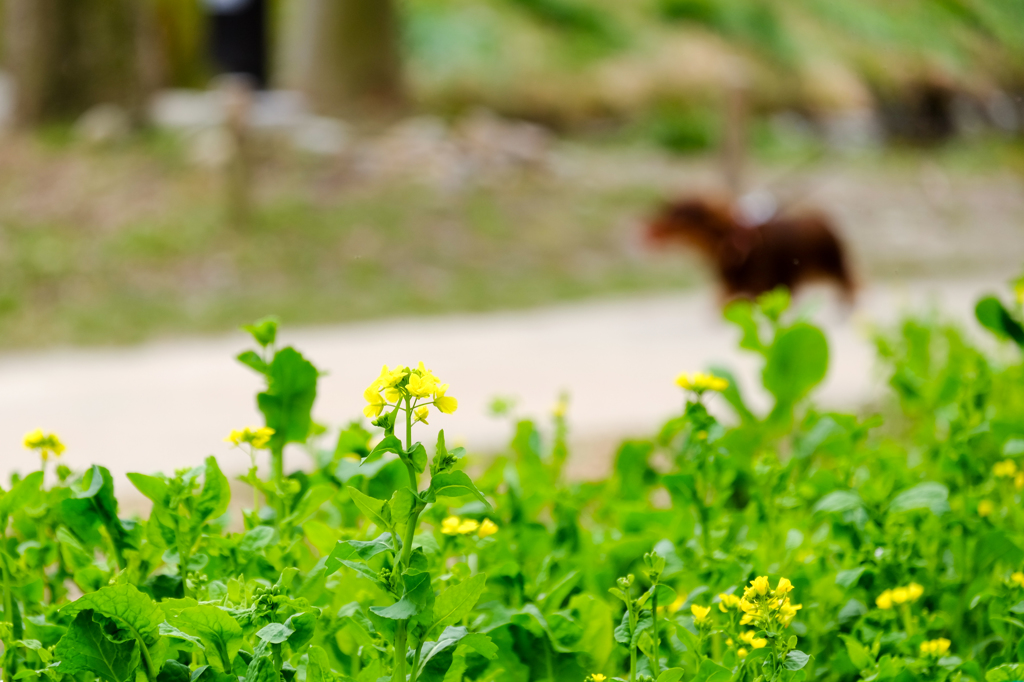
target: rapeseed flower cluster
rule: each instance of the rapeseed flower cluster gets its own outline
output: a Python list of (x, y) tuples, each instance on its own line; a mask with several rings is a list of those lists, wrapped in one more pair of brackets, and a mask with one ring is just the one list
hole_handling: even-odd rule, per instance
[(906, 586), (886, 590), (876, 598), (876, 606), (881, 609), (888, 610), (900, 605), (916, 602), (924, 593), (924, 588), (918, 584), (913, 582)]
[(776, 588), (771, 589), (767, 576), (760, 576), (753, 580), (749, 586), (745, 588), (743, 597), (739, 600), (738, 605), (743, 614), (740, 622), (742, 626), (751, 624), (763, 629), (772, 629), (776, 624), (787, 628), (798, 611), (803, 607), (799, 604), (793, 604), (789, 596), (793, 589), (792, 583), (786, 578), (780, 578)]
[(697, 372), (698, 373), (683, 373), (678, 376), (675, 383), (682, 389), (693, 392), (700, 395), (708, 391), (722, 392), (728, 388), (729, 383), (726, 379), (709, 374)]
[(723, 613), (728, 613), (729, 610), (737, 608), (742, 598), (732, 594), (722, 593), (718, 595), (719, 599), (719, 610)]
[(711, 617), (710, 619), (711, 608), (694, 604), (690, 608), (694, 624), (700, 627), (711, 627)]
[(456, 398), (446, 395), (449, 385), (444, 383), (420, 362), (417, 368), (399, 367), (392, 369), (384, 365), (379, 376), (363, 393), (367, 403), (363, 410), (365, 417), (374, 418), (378, 416), (388, 407), (396, 406), (407, 399), (413, 411), (415, 421), (426, 423), (429, 415), (428, 405), (432, 405), (444, 414), (450, 414), (456, 411), (458, 404)]
[(1012, 460), (1007, 459), (992, 466), (992, 471), (993, 475), (998, 478), (1005, 478), (1014, 477), (1017, 473), (1017, 464)]
[(256, 449), (264, 449), (268, 444), (275, 431), (272, 427), (247, 427), (240, 430), (232, 430), (229, 435), (225, 440), (237, 447), (247, 443)]
[(923, 656), (929, 656), (940, 657), (944, 655), (949, 651), (951, 644), (950, 640), (943, 638), (939, 638), (933, 640), (922, 642), (920, 646), (920, 651)]
[(442, 521), (441, 532), (447, 535), (467, 535), (475, 533), (481, 538), (485, 538), (493, 535), (498, 532), (498, 525), (489, 519), (485, 519), (482, 523), (472, 519), (461, 519), (456, 516), (449, 516)]
[(585, 678), (584, 682), (605, 682), (609, 679), (605, 675), (598, 673), (594, 673)]
[(1010, 579), (1011, 583), (1015, 584), (1019, 587), (1024, 587), (1024, 572), (1017, 571), (1012, 574)]
[(47, 462), (50, 456), (58, 457), (65, 451), (65, 447), (56, 434), (45, 434), (41, 429), (37, 429), (26, 434), (23, 441), (24, 446), (28, 449), (38, 451), (43, 462)]
[(990, 516), (995, 510), (995, 505), (990, 499), (983, 499), (978, 504), (977, 509), (978, 515), (984, 518)]

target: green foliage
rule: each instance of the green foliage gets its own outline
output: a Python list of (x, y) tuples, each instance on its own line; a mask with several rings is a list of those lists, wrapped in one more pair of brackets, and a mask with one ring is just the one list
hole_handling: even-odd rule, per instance
[[(47, 484), (41, 472), (30, 473), (0, 492), (3, 679), (57, 682), (228, 682), (402, 682), (551, 681), (597, 679), (722, 682), (868, 681), (1011, 682), (1024, 666), (1024, 513), (1024, 358), (997, 359), (974, 347), (957, 331), (929, 320), (907, 320), (877, 341), (894, 396), (886, 419), (819, 411), (811, 402), (828, 366), (828, 349), (820, 330), (791, 312), (787, 295), (776, 294), (728, 310), (744, 348), (763, 357), (762, 385), (776, 403), (764, 416), (747, 409), (732, 374), (716, 370), (716, 388), (690, 388), (684, 409), (651, 437), (622, 444), (609, 480), (567, 483), (562, 470), (568, 454), (566, 423), (560, 408), (550, 430), (524, 419), (513, 424), (510, 446), (469, 475), (463, 450), (449, 449), (441, 432), (431, 456), (413, 437), (418, 400), (433, 404), (438, 391), (412, 384), (430, 377), (422, 368), (382, 377), (400, 397), (382, 407), (372, 429), (349, 423), (338, 436), (304, 435), (313, 466), (287, 475), (253, 469), (242, 480), (255, 489), (254, 508), (232, 519), (229, 485), (215, 458), (171, 476), (130, 474), (130, 482), (153, 504), (148, 516), (121, 520), (110, 473), (97, 466)], [(257, 324), (258, 359), (273, 363), (276, 327)], [(726, 423), (717, 415), (732, 409), (737, 419)]]

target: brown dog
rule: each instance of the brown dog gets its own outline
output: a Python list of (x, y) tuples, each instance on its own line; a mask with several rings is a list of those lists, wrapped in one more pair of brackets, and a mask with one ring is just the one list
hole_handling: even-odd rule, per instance
[(717, 270), (726, 300), (752, 298), (782, 286), (793, 292), (806, 282), (826, 280), (837, 285), (847, 302), (852, 302), (855, 287), (845, 256), (844, 250), (829, 220), (824, 216), (811, 214), (793, 217), (774, 217), (748, 227), (738, 219), (732, 207), (725, 202), (693, 198), (667, 204), (649, 224), (647, 236), (656, 245), (679, 243), (697, 250), (712, 262)]

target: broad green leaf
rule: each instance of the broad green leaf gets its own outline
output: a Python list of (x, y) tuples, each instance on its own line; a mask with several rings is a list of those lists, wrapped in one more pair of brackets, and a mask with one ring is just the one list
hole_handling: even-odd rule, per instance
[(729, 682), (732, 678), (732, 671), (709, 659), (704, 659), (693, 678), (692, 682)]
[(182, 609), (169, 622), (182, 631), (200, 638), (204, 645), (208, 662), (217, 672), (230, 673), (233, 660), (244, 642), (242, 629), (238, 622), (224, 610), (212, 604), (202, 604)]
[(191, 678), (191, 671), (189, 667), (173, 659), (165, 662), (158, 675), (156, 682), (190, 682)]
[(366, 495), (354, 487), (348, 486), (345, 488), (350, 494), (352, 501), (368, 520), (373, 523), (382, 530), (391, 528), (390, 519), (385, 518), (384, 509), (387, 502)]
[(863, 671), (869, 669), (874, 663), (874, 658), (868, 649), (854, 637), (849, 635), (840, 635), (845, 643), (847, 652), (853, 665), (859, 670)]
[(292, 631), (287, 640), (293, 651), (299, 650), (312, 640), (320, 614), (319, 610), (313, 610), (291, 615), (286, 621), (284, 625)]
[(136, 635), (148, 646), (154, 646), (160, 639), (159, 626), (164, 620), (164, 613), (152, 599), (131, 584), (118, 584), (104, 587), (95, 592), (87, 594), (61, 608), (60, 614), (65, 617), (71, 617), (87, 610), (92, 610), (102, 615), (119, 620), (133, 630)]
[(455, 672), (464, 671), (465, 657), (470, 651), (477, 653), (489, 659), (495, 659), (498, 653), (498, 648), (487, 635), (479, 633), (469, 633), (466, 627), (448, 627), (441, 633), (436, 642), (430, 641), (424, 643), (420, 664), (418, 679), (422, 682), (441, 682), (448, 679), (455, 666)]
[(800, 670), (806, 666), (811, 657), (807, 654), (798, 650), (793, 650), (788, 652), (783, 662), (783, 667), (791, 671)]
[(986, 673), (985, 678), (985, 682), (1018, 682), (1024, 678), (1024, 663), (1010, 663), (997, 666)]
[(430, 491), (438, 497), (459, 497), (470, 495), (475, 497), (490, 509), (490, 505), (484, 496), (465, 472), (459, 471), (454, 471), (438, 474), (431, 479)]
[(393, 534), (389, 533), (384, 533), (370, 541), (359, 541), (353, 540), (339, 541), (325, 562), (327, 576), (337, 571), (345, 560), (359, 560), (366, 561), (382, 553), (395, 551)]
[(280, 676), (271, 657), (266, 655), (257, 655), (252, 660), (248, 666), (242, 682), (279, 682)]
[(679, 682), (685, 672), (683, 668), (670, 668), (662, 672), (657, 679), (656, 682)]
[(270, 447), (276, 451), (281, 451), (286, 443), (306, 441), (312, 425), (311, 410), (316, 397), (319, 371), (294, 348), (286, 347), (277, 352), (270, 364), (267, 374), (268, 387), (266, 391), (257, 395), (257, 404), (265, 419), (267, 426), (275, 430)]
[(15, 510), (26, 506), (37, 494), (43, 482), (43, 471), (36, 471), (27, 475), (5, 493), (0, 493), (0, 521), (4, 520)]
[(863, 506), (863, 502), (859, 495), (853, 491), (837, 490), (828, 494), (816, 503), (813, 509), (814, 512), (844, 512), (853, 510)]
[(837, 572), (835, 583), (841, 587), (848, 588), (857, 583), (860, 578), (865, 572), (866, 568), (862, 566), (852, 569), (844, 570)]
[(133, 682), (140, 663), (140, 655), (138, 643), (134, 639), (124, 642), (113, 642), (104, 633), (100, 625), (94, 622), (90, 613), (83, 611), (77, 614), (65, 634), (57, 644), (54, 654), (58, 662), (57, 669), (64, 674), (90, 673), (107, 682)]
[(168, 485), (166, 479), (159, 477), (146, 475), (139, 473), (128, 473), (127, 478), (139, 492), (156, 504), (163, 504), (168, 492)]
[(280, 644), (286, 641), (294, 632), (291, 628), (279, 623), (270, 623), (262, 628), (256, 633), (256, 637), (271, 644)]
[(927, 509), (938, 516), (950, 510), (948, 501), (949, 491), (947, 487), (939, 483), (933, 482), (925, 482), (902, 492), (894, 498), (889, 507), (889, 512), (898, 512)]
[(236, 360), (261, 374), (265, 375), (269, 372), (269, 367), (263, 359), (256, 353), (251, 351), (245, 351), (236, 356)]
[(792, 404), (804, 396), (815, 386), (823, 380), (827, 371), (829, 357), (827, 340), (820, 329), (805, 323), (798, 323), (777, 333), (773, 344), (768, 350), (766, 363), (762, 373), (763, 382), (766, 389), (774, 395), (779, 404)]
[(305, 682), (333, 682), (334, 675), (331, 669), (329, 658), (326, 652), (320, 646), (311, 646), (307, 653), (306, 675)]
[(434, 604), (434, 621), (427, 633), (428, 638), (436, 636), (442, 630), (448, 626), (459, 623), (476, 604), (486, 587), (487, 576), (483, 574), (478, 573), (460, 583), (449, 587), (438, 595)]
[(251, 553), (259, 551), (270, 545), (276, 532), (272, 526), (258, 526), (247, 531), (239, 541), (238, 550), (244, 553)]

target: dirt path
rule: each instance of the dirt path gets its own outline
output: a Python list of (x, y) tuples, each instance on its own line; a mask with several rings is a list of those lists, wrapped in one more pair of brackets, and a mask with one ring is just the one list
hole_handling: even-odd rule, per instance
[[(721, 362), (735, 367), (749, 391), (756, 378), (757, 363), (735, 349), (736, 332), (720, 320), (708, 291), (687, 294), (605, 301), (525, 312), (399, 320), (378, 323), (283, 331), (283, 342), (295, 345), (326, 372), (315, 411), (318, 420), (333, 427), (361, 414), (363, 388), (377, 375), (381, 364), (425, 362), (450, 384), (461, 405), (456, 416), (435, 415), (431, 428), (444, 427), (450, 439), (478, 451), (499, 448), (508, 436), (508, 423), (488, 416), (486, 406), (495, 395), (517, 397), (521, 414), (545, 415), (562, 389), (571, 393), (570, 416), (574, 438), (584, 444), (605, 444), (582, 448), (570, 467), (578, 477), (599, 474), (616, 437), (647, 432), (680, 406), (681, 394), (672, 382), (677, 373)], [(221, 441), (230, 429), (257, 422), (253, 395), (259, 385), (254, 376), (231, 358), (249, 344), (240, 332), (225, 337), (156, 343), (128, 349), (58, 351), (9, 355), (0, 359), (0, 476), (6, 482), (11, 471), (33, 469), (37, 464), (20, 446), (24, 432), (39, 427), (59, 433), (69, 446), (64, 461), (76, 470), (97, 462), (114, 471), (121, 495), (131, 490), (123, 476), (127, 471), (165, 471), (197, 464), (206, 454), (217, 454), (226, 470), (238, 473), (248, 460)], [(826, 326), (833, 351), (828, 380), (818, 397), (823, 404), (850, 407), (865, 403), (882, 390), (865, 330), (870, 322), (891, 322), (900, 311), (936, 302), (948, 316), (968, 322), (975, 297), (984, 290), (1004, 291), (1002, 272), (988, 279), (925, 281), (877, 286), (864, 292), (858, 312), (846, 317), (826, 305), (815, 316)], [(303, 463), (304, 453), (289, 453), (293, 466)]]

